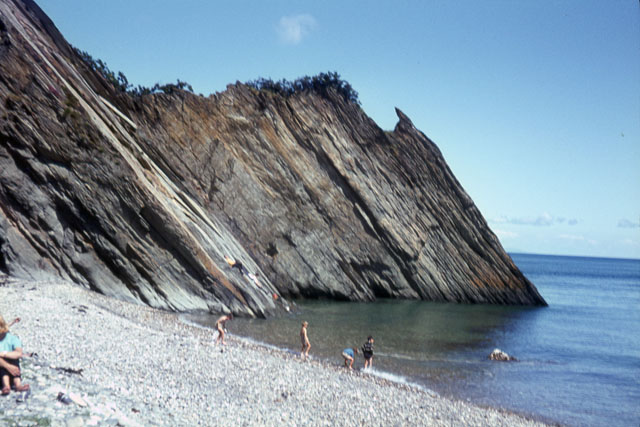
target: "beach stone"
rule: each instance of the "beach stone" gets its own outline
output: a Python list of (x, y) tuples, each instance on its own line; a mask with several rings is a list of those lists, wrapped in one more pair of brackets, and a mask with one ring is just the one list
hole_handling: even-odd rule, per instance
[(70, 400), (77, 405), (81, 407), (85, 407), (88, 405), (86, 401), (79, 395), (75, 393), (71, 392), (70, 391), (69, 396)]
[(66, 423), (67, 427), (81, 427), (85, 425), (85, 421), (83, 417), (79, 416), (76, 416), (69, 419), (68, 419)]
[(86, 422), (85, 424), (88, 426), (97, 426), (101, 423), (102, 419), (101, 417), (94, 415), (92, 415)]

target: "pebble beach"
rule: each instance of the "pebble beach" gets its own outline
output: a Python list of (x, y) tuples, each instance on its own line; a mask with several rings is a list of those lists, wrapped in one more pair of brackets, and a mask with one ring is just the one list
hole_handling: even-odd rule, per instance
[(335, 362), (312, 359), (304, 361), (294, 354), (258, 344), (247, 339), (228, 334), (226, 346), (215, 345), (215, 333), (211, 330), (183, 322), (180, 315), (113, 299), (65, 282), (29, 282), (0, 277), (0, 312), (8, 322), (18, 316), (22, 320), (10, 329), (22, 340), (24, 352), (34, 354), (22, 359), (23, 382), (31, 385), (31, 393), (15, 393), (0, 397), (0, 425), (50, 425), (59, 426), (110, 425), (134, 426), (163, 425), (308, 425), (312, 426), (355, 425), (403, 426), (420, 425), (447, 426), (531, 426), (545, 424), (500, 409), (480, 407), (467, 402), (452, 400), (418, 388), (392, 382), (354, 370), (343, 369), (338, 351)]

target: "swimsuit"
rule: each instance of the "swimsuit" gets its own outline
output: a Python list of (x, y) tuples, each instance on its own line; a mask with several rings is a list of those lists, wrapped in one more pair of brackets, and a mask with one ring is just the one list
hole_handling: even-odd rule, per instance
[(363, 345), (362, 349), (364, 358), (368, 360), (369, 359), (373, 357), (373, 344), (368, 342), (367, 342)]
[(354, 358), (354, 354), (353, 349), (349, 348), (343, 350), (342, 355), (346, 358)]

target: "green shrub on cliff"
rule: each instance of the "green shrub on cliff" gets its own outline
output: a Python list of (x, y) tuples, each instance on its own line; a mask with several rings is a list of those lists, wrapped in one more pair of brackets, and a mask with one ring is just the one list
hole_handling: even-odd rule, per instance
[(326, 72), (312, 77), (306, 76), (299, 78), (294, 81), (289, 81), (285, 79), (278, 81), (274, 81), (271, 79), (260, 78), (245, 83), (254, 89), (272, 92), (287, 97), (297, 93), (308, 91), (312, 91), (324, 96), (328, 94), (329, 89), (333, 89), (347, 101), (360, 105), (358, 94), (347, 81), (341, 79), (337, 72)]
[[(314, 77), (305, 76), (292, 81), (284, 79), (278, 81), (262, 78), (247, 82), (246, 85), (262, 91), (267, 91), (288, 97), (297, 93), (312, 91), (326, 97), (328, 96), (329, 90), (333, 90), (343, 97), (346, 101), (360, 105), (358, 94), (348, 82), (340, 78), (339, 73), (335, 72), (320, 73)], [(178, 79), (175, 84), (171, 83), (163, 85), (157, 83), (151, 88), (139, 85), (135, 87), (130, 83), (122, 71), (116, 73), (110, 69), (105, 62), (99, 59), (95, 59), (88, 53), (77, 48), (73, 47), (76, 54), (89, 68), (102, 76), (118, 92), (130, 94), (137, 97), (161, 92), (168, 94), (172, 94), (179, 90), (185, 90), (193, 93), (192, 85)]]
[(107, 64), (99, 59), (95, 59), (88, 53), (74, 47), (76, 53), (89, 68), (99, 74), (119, 92), (124, 92), (135, 96), (139, 96), (162, 92), (167, 94), (171, 94), (178, 90), (185, 90), (193, 92), (193, 89), (191, 85), (178, 79), (175, 84), (171, 83), (163, 85), (157, 83), (151, 88), (146, 87), (139, 85), (136, 87), (129, 83), (125, 75), (120, 70), (117, 74), (108, 68)]
[(122, 72), (118, 72), (117, 75), (111, 70), (108, 67), (106, 63), (99, 59), (94, 59), (89, 53), (80, 50), (74, 47), (76, 53), (90, 69), (98, 73), (118, 91), (125, 92), (129, 90), (132, 86), (128, 82), (127, 78)]

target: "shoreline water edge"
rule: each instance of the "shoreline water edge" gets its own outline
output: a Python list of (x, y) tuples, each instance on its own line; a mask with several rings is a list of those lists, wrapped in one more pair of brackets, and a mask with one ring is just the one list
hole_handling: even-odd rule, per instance
[(547, 425), (540, 421), (499, 409), (483, 407), (439, 396), (426, 390), (340, 367), (337, 353), (336, 363), (315, 359), (303, 360), (295, 354), (237, 336), (228, 336), (228, 346), (215, 345), (215, 331), (182, 321), (180, 314), (167, 312), (114, 299), (66, 282), (30, 282), (0, 277), (0, 312), (7, 321), (19, 316), (22, 320), (10, 329), (22, 339), (24, 353), (35, 353), (22, 359), (23, 382), (31, 385), (30, 395), (15, 392), (0, 398), (0, 424), (5, 425), (220, 425), (361, 425), (524, 426)]

